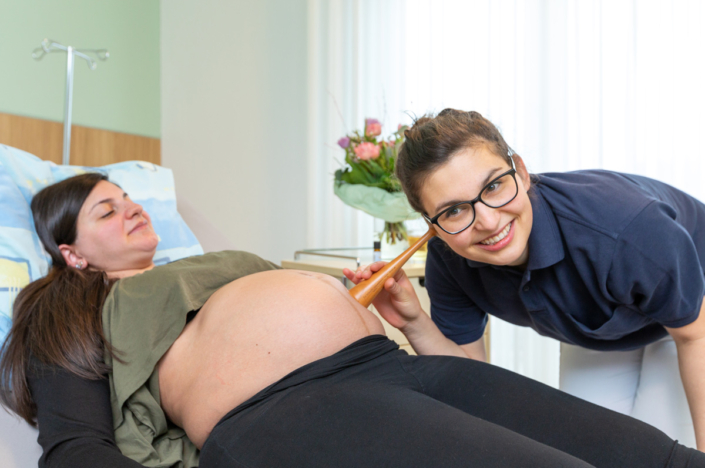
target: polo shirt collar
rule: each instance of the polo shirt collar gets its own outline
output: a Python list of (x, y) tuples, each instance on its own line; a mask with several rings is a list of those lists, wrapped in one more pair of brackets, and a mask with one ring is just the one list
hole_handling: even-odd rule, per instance
[[(533, 223), (528, 242), (529, 250), (529, 258), (526, 270), (530, 271), (549, 267), (563, 260), (565, 255), (562, 240), (555, 215), (541, 193), (539, 186), (534, 186), (534, 190), (529, 195), (533, 213)], [(490, 266), (502, 269), (508, 267), (499, 267), (466, 259), (468, 266), (475, 268)]]

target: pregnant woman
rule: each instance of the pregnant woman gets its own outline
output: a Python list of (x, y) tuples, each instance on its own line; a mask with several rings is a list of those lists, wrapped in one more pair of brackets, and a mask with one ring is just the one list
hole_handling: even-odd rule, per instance
[(303, 272), (278, 270), (271, 263), (239, 251), (192, 257), (155, 268), (152, 257), (158, 241), (146, 212), (101, 175), (87, 174), (63, 181), (40, 192), (31, 203), (37, 231), (54, 264), (48, 276), (23, 289), (15, 304), (13, 328), (5, 345), (1, 364), (4, 404), (38, 428), (44, 452), (41, 467), (194, 467), (348, 466), (619, 467), (668, 467), (705, 466), (705, 455), (682, 446), (651, 426), (593, 405), (514, 374), (477, 361), (441, 356), (409, 356), (384, 336), (381, 323), (332, 278)]

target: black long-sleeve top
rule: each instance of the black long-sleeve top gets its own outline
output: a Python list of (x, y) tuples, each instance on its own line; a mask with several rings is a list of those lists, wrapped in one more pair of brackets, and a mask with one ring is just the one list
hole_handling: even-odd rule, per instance
[(39, 366), (29, 379), (30, 390), (37, 407), (37, 418), (39, 429), (38, 441), (44, 450), (39, 462), (39, 468), (144, 468), (142, 465), (124, 456), (115, 443), (110, 402), (110, 392), (107, 378), (99, 380), (84, 379), (59, 367)]

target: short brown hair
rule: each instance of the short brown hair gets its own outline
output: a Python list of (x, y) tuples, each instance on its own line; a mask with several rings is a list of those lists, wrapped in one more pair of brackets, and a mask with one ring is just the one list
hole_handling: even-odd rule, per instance
[(511, 165), (510, 156), (514, 154), (495, 125), (478, 113), (473, 111), (468, 112), (447, 108), (435, 116), (428, 114), (416, 120), (412, 127), (405, 131), (405, 140), (400, 149), (396, 165), (396, 174), (412, 207), (423, 214), (424, 210), (421, 202), (420, 191), (423, 182), (432, 172), (445, 163), (457, 152), (464, 149), (487, 145), (491, 151)]

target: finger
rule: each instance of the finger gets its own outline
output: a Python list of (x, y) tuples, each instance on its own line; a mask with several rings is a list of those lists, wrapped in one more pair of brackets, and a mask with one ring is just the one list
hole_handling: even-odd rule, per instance
[(374, 272), (371, 268), (371, 265), (368, 265), (360, 274), (360, 278), (363, 279), (368, 279), (372, 276)]
[(347, 268), (344, 268), (343, 271), (344, 276), (348, 279), (352, 281), (354, 281), (354, 276), (355, 278), (356, 273), (351, 270)]
[(369, 268), (373, 271), (375, 272), (378, 271), (384, 267), (388, 262), (384, 261), (378, 261), (369, 265)]
[(405, 271), (401, 268), (395, 273), (396, 274), (392, 277), (398, 282), (399, 282), (407, 278)]
[(358, 270), (354, 272), (348, 268), (344, 268), (343, 273), (346, 278), (352, 282), (357, 285), (358, 284), (362, 281), (366, 279), (364, 271)]
[(360, 272), (358, 271), (353, 271), (349, 269), (345, 268), (343, 272), (346, 277), (352, 281), (359, 281), (360, 277)]
[(359, 278), (364, 279), (365, 275), (369, 273), (370, 265), (360, 265), (362, 266), (358, 267), (355, 273)]
[(400, 298), (405, 292), (404, 290), (394, 278), (390, 278), (386, 280), (383, 288), (396, 298)]

